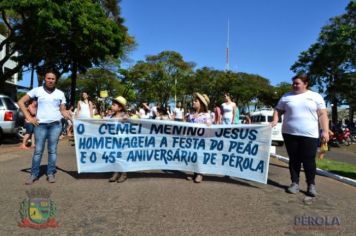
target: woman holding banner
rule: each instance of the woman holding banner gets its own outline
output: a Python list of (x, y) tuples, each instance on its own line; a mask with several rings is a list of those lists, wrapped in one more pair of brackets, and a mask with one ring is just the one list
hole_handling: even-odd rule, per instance
[[(208, 112), (208, 106), (210, 101), (207, 95), (205, 94), (195, 93), (194, 96), (193, 103), (192, 108), (193, 106), (194, 112), (190, 114), (189, 113), (188, 120), (189, 122), (194, 123), (200, 123), (207, 124), (209, 127), (212, 123), (211, 118), (209, 113)], [(192, 178), (189, 175), (188, 180), (194, 179), (194, 183), (198, 183), (202, 182), (203, 178), (203, 175), (199, 173), (194, 173), (194, 177)]]
[(307, 194), (311, 196), (316, 196), (315, 180), (316, 168), (316, 164), (315, 160), (319, 136), (319, 123), (322, 130), (321, 139), (323, 143), (327, 143), (329, 139), (329, 132), (328, 119), (325, 102), (321, 95), (315, 92), (308, 90), (309, 84), (309, 78), (305, 75), (297, 75), (292, 78), (293, 84), (293, 91), (283, 95), (275, 108), (273, 116), (272, 127), (278, 123), (279, 116), (284, 114), (284, 118), (282, 128), (282, 132), (289, 158), (289, 167), (292, 185), (286, 190), (292, 194), (299, 192), (299, 176), (302, 162), (305, 173), (307, 185)]
[[(118, 96), (112, 100), (112, 105), (111, 109), (113, 113), (111, 116), (111, 118), (115, 119), (124, 120), (129, 118), (129, 115), (127, 111), (127, 101), (124, 97), (120, 96)], [(121, 183), (127, 180), (127, 173), (125, 172), (115, 172), (109, 180), (109, 182), (114, 182)]]

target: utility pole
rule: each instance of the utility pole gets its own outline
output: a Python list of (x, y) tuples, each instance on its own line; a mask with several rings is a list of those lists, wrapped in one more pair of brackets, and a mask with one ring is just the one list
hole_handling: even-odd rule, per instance
[(227, 38), (226, 53), (226, 58), (225, 71), (229, 71), (230, 70), (229, 66), (230, 68), (229, 55), (229, 40), (230, 26), (229, 19), (228, 17), (227, 28)]

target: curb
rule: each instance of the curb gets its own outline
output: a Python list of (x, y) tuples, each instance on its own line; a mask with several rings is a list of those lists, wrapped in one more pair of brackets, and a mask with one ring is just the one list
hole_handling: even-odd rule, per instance
[[(328, 171), (317, 168), (317, 174), (332, 178), (339, 181), (353, 186), (356, 187), (356, 180), (354, 180), (350, 178), (345, 177), (332, 173)], [(289, 163), (289, 158), (287, 158), (283, 156), (271, 153), (271, 156), (278, 159), (279, 160), (286, 163)]]

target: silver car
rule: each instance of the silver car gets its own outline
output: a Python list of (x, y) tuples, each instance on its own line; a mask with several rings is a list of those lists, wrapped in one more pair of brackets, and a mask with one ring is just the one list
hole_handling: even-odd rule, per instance
[(0, 139), (2, 139), (3, 135), (16, 135), (18, 131), (17, 122), (18, 117), (19, 113), (19, 110), (15, 102), (8, 96), (0, 94)]

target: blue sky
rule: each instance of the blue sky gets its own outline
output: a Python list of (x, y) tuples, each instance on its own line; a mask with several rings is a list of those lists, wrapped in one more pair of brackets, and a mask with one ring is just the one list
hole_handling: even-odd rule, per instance
[[(123, 17), (131, 35), (135, 37), (138, 47), (129, 55), (132, 61), (124, 64), (123, 67), (129, 67), (139, 60), (144, 60), (146, 55), (154, 55), (166, 50), (178, 51), (183, 57), (185, 61), (195, 62), (198, 69), (205, 66), (221, 70), (225, 69), (225, 54), (227, 38), (227, 23), (229, 18), (230, 26), (230, 67), (231, 71), (258, 74), (270, 80), (273, 86), (284, 81), (289, 82), (293, 74), (290, 70), (290, 66), (297, 60), (300, 52), (307, 50), (312, 43), (316, 42), (321, 27), (328, 23), (330, 18), (344, 13), (349, 0), (122, 0), (121, 5)], [(29, 86), (29, 77), (27, 73), (24, 80), (19, 83), (25, 86)]]
[(138, 46), (131, 56), (132, 60), (142, 60), (148, 55), (153, 55), (165, 50), (173, 50), (179, 52), (185, 60), (197, 63), (197, 69), (206, 66), (221, 70), (225, 69), (225, 53), (227, 38), (227, 24), (228, 18), (230, 23), (230, 70), (258, 74), (270, 80), (271, 84), (275, 85), (283, 81), (289, 82), (293, 74), (290, 70), (290, 66), (298, 59), (298, 55), (317, 40), (321, 27), (328, 23), (330, 18), (344, 13), (349, 0), (200, 0), (121, 0), (122, 15), (125, 19), (130, 34), (136, 38)]

